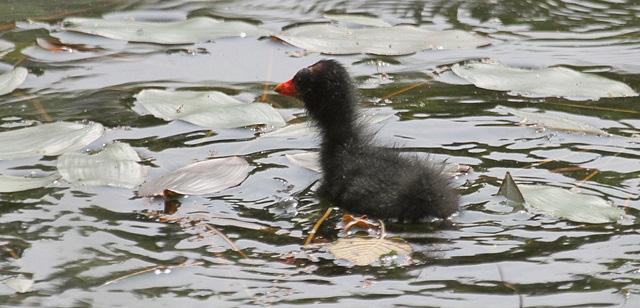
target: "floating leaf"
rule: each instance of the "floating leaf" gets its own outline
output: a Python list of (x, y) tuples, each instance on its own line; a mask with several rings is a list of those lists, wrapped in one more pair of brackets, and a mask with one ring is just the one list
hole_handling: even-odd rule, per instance
[(617, 221), (624, 213), (624, 211), (612, 205), (604, 199), (595, 196), (576, 193), (570, 190), (561, 188), (538, 185), (519, 185), (520, 190), (524, 196), (525, 201), (525, 207), (531, 211), (538, 212), (552, 216), (569, 220), (576, 222), (591, 223), (595, 224), (600, 223), (608, 223)]
[(574, 100), (596, 100), (603, 97), (620, 97), (639, 96), (636, 92), (627, 85), (621, 82), (608, 79), (597, 75), (584, 73), (563, 67), (554, 67), (539, 69), (528, 69), (509, 67), (493, 61), (477, 62), (462, 64), (456, 64), (451, 68), (454, 73), (480, 88), (501, 91), (508, 91), (508, 94), (529, 97), (562, 97)]
[(330, 20), (347, 23), (351, 23), (361, 25), (377, 27), (389, 27), (392, 25), (377, 17), (369, 15), (363, 14), (353, 14), (331, 13), (324, 13), (323, 17)]
[(341, 238), (334, 242), (327, 245), (329, 251), (338, 259), (345, 259), (358, 266), (364, 266), (369, 265), (379, 260), (381, 256), (394, 253), (400, 255), (408, 255), (412, 253), (412, 247), (403, 240), (391, 240), (382, 238), (368, 238), (356, 237), (354, 238)]
[(12, 50), (14, 48), (14, 44), (5, 40), (0, 39), (0, 56), (1, 56)]
[(320, 173), (322, 170), (319, 159), (320, 159), (318, 152), (303, 152), (305, 153), (289, 154), (285, 154), (286, 158), (293, 163), (297, 165), (316, 172)]
[(60, 31), (58, 32), (51, 32), (50, 35), (65, 45), (80, 46), (88, 46), (98, 48), (96, 51), (101, 50), (112, 52), (118, 52), (127, 48), (127, 52), (135, 52), (140, 49), (143, 53), (148, 53), (152, 48), (145, 46), (127, 46), (130, 45), (127, 41), (116, 40), (104, 37), (73, 31)]
[(525, 202), (525, 200), (517, 185), (511, 176), (510, 172), (506, 172), (505, 177), (503, 180), (501, 185), (497, 194), (503, 196), (512, 202), (521, 203), (521, 204)]
[(65, 153), (58, 158), (57, 168), (64, 179), (73, 184), (93, 186), (108, 186), (128, 188), (133, 188), (139, 185), (144, 181), (146, 173), (144, 167), (138, 163), (142, 160), (132, 147), (125, 143), (113, 143), (106, 146), (101, 152), (92, 155), (84, 153)]
[(225, 37), (238, 37), (267, 35), (266, 31), (259, 28), (252, 24), (240, 21), (225, 21), (204, 17), (195, 17), (183, 21), (165, 22), (144, 22), (128, 20), (114, 20), (83, 18), (68, 18), (64, 20), (65, 28), (68, 30), (97, 35), (114, 39), (135, 42), (143, 42), (163, 44), (189, 44), (203, 42)]
[(501, 106), (497, 106), (495, 110), (509, 113), (522, 118), (523, 122), (534, 124), (543, 128), (563, 131), (605, 136), (610, 135), (599, 128), (587, 123), (573, 119), (569, 115), (555, 114), (547, 112), (542, 113), (538, 112), (528, 112), (516, 109)]
[(9, 279), (4, 282), (7, 286), (14, 290), (18, 293), (24, 293), (29, 292), (34, 283), (33, 279), (28, 279), (19, 277), (15, 277)]
[(183, 120), (205, 128), (230, 128), (261, 124), (271, 125), (278, 127), (283, 126), (285, 122), (280, 113), (268, 104), (260, 103), (244, 103), (221, 92), (213, 91), (202, 92), (194, 91), (171, 91), (150, 89), (142, 91), (136, 95), (136, 105), (140, 105), (154, 116), (167, 120)]
[(2, 193), (23, 191), (38, 188), (44, 187), (52, 183), (61, 177), (59, 174), (52, 174), (47, 176), (41, 177), (26, 177), (18, 176), (0, 175), (0, 192)]
[(245, 160), (239, 157), (228, 157), (208, 160), (189, 165), (169, 173), (159, 178), (144, 183), (140, 188), (138, 194), (141, 196), (161, 196), (166, 189), (176, 193), (184, 195), (200, 195), (213, 193), (238, 185), (243, 182), (248, 175), (252, 168)]
[(59, 39), (55, 38), (43, 39), (45, 38), (37, 38), (36, 43), (40, 48), (54, 52), (66, 52), (89, 51), (97, 51), (102, 50), (101, 48), (88, 46), (83, 44), (68, 44), (62, 43)]
[(604, 199), (594, 196), (577, 193), (567, 189), (538, 185), (516, 185), (509, 172), (507, 172), (498, 193), (499, 194), (516, 203), (522, 203), (528, 211), (547, 215), (576, 222), (589, 223), (593, 224), (615, 222), (624, 215), (624, 211), (612, 205)]
[(307, 122), (302, 123), (298, 123), (290, 124), (286, 126), (276, 130), (261, 135), (262, 137), (285, 138), (290, 138), (304, 136), (312, 135), (317, 133), (315, 129)]
[(52, 62), (72, 61), (102, 56), (112, 53), (101, 48), (80, 44), (66, 44), (55, 38), (44, 39), (42, 38), (37, 38), (36, 41), (37, 46), (28, 47), (22, 50), (23, 54), (39, 61)]
[(18, 87), (25, 81), (28, 74), (27, 69), (21, 67), (17, 67), (12, 70), (1, 74), (0, 75), (0, 96), (7, 94), (12, 92)]
[(78, 150), (83, 148), (97, 139), (104, 133), (104, 128), (100, 123), (90, 122), (86, 124), (67, 122), (54, 122), (0, 133), (0, 160), (40, 156), (44, 155), (47, 156), (58, 155), (66, 152)]
[(320, 52), (330, 54), (346, 54), (367, 53), (381, 55), (400, 55), (409, 54), (426, 49), (473, 48), (489, 44), (490, 40), (477, 34), (458, 30), (432, 31), (409, 25), (402, 25), (390, 27), (355, 29), (350, 29), (329, 24), (308, 24), (290, 28), (276, 35), (277, 38), (295, 46), (314, 52)]

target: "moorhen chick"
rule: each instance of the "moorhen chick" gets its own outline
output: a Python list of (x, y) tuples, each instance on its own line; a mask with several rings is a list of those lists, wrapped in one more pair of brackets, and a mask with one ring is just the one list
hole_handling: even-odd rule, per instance
[(458, 193), (452, 186), (451, 179), (443, 174), (443, 167), (417, 157), (401, 156), (397, 149), (378, 147), (372, 142), (373, 136), (366, 132), (363, 124), (358, 121), (357, 110), (357, 93), (348, 73), (342, 65), (332, 60), (322, 60), (306, 68), (299, 70), (291, 80), (278, 84), (274, 90), (280, 94), (295, 97), (303, 101), (308, 114), (319, 128), (321, 135), (321, 149), (320, 154), (323, 179), (318, 192), (321, 197), (349, 211), (382, 219), (393, 218), (403, 221), (416, 221), (426, 217), (446, 218), (458, 210)]

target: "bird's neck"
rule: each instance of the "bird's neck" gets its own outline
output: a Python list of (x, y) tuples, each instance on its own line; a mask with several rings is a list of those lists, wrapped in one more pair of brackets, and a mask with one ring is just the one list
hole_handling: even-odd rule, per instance
[(342, 151), (346, 148), (360, 143), (363, 138), (363, 130), (361, 126), (357, 124), (356, 113), (351, 111), (339, 114), (335, 114), (333, 119), (330, 121), (322, 121), (318, 123), (321, 132), (322, 144), (322, 156), (327, 157), (331, 157)]

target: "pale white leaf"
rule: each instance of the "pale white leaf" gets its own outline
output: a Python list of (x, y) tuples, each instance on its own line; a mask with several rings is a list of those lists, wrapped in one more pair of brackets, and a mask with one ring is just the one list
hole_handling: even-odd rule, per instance
[(570, 115), (558, 113), (542, 112), (529, 112), (502, 106), (496, 106), (495, 111), (504, 112), (512, 114), (521, 118), (522, 122), (536, 125), (542, 128), (570, 132), (604, 136), (610, 135), (594, 125), (572, 118)]
[(517, 185), (524, 197), (526, 209), (535, 213), (540, 213), (576, 222), (589, 223), (597, 224), (614, 222), (621, 218), (624, 214), (623, 210), (614, 206), (602, 198), (595, 196), (577, 193), (567, 189), (538, 185)]
[(140, 106), (155, 116), (167, 120), (182, 120), (206, 128), (229, 128), (240, 127), (258, 124), (264, 124), (276, 127), (284, 126), (285, 122), (279, 112), (269, 105), (264, 103), (245, 103), (238, 100), (221, 92), (213, 91), (200, 92), (196, 91), (171, 91), (151, 89), (141, 91), (136, 96), (136, 106)]
[(22, 54), (35, 60), (41, 62), (54, 62), (77, 61), (77, 60), (93, 58), (107, 55), (114, 52), (102, 50), (85, 51), (72, 49), (56, 51), (54, 50), (48, 50), (39, 46), (31, 46), (21, 50)]
[(238, 185), (243, 182), (253, 168), (243, 158), (237, 157), (228, 157), (203, 161), (186, 166), (155, 179), (145, 182), (140, 188), (138, 192), (139, 196), (153, 196), (162, 195), (165, 190), (169, 190), (176, 193), (186, 195), (200, 195), (213, 193)]
[(262, 137), (273, 138), (292, 138), (296, 137), (313, 135), (317, 134), (317, 130), (308, 122), (298, 123), (290, 124), (286, 126), (270, 132), (261, 135)]
[(0, 95), (4, 95), (13, 92), (17, 88), (25, 81), (28, 74), (28, 70), (22, 67), (17, 67), (12, 70), (1, 74), (0, 75)]
[(34, 283), (33, 279), (29, 279), (18, 277), (14, 277), (16, 278), (11, 278), (5, 281), (4, 283), (9, 287), (14, 290), (18, 293), (24, 293), (29, 292)]
[(101, 124), (93, 122), (89, 122), (85, 124), (68, 122), (54, 122), (0, 133), (0, 160), (29, 157), (58, 155), (66, 152), (78, 150), (83, 148), (102, 136), (104, 132), (104, 128)]
[(1, 56), (7, 53), (13, 49), (14, 48), (14, 44), (8, 41), (0, 39), (0, 56)]
[(146, 174), (145, 168), (139, 163), (141, 159), (132, 147), (125, 143), (117, 143), (108, 144), (101, 152), (92, 155), (85, 153), (65, 153), (58, 158), (57, 168), (64, 179), (70, 183), (79, 185), (96, 186), (107, 186), (129, 188), (133, 188), (139, 185), (144, 181)]
[(225, 37), (238, 37), (267, 35), (266, 31), (252, 24), (241, 21), (228, 21), (218, 20), (206, 17), (196, 17), (185, 20), (168, 22), (151, 22), (128, 20), (112, 20), (89, 18), (65, 18), (64, 23), (66, 29), (120, 40), (135, 42), (145, 42), (163, 44), (189, 44), (203, 42)]
[(285, 154), (286, 158), (293, 163), (297, 165), (319, 173), (323, 171), (320, 164), (320, 157), (318, 152), (303, 152), (305, 153), (289, 154)]
[(356, 29), (350, 29), (330, 24), (308, 24), (289, 28), (274, 36), (290, 44), (310, 51), (331, 54), (347, 54), (366, 53), (382, 55), (404, 55), (427, 49), (474, 48), (492, 43), (489, 39), (477, 34), (460, 30), (433, 31), (409, 25), (402, 25), (390, 27), (383, 27)]
[(15, 192), (28, 190), (38, 188), (44, 187), (54, 182), (61, 177), (59, 174), (51, 174), (51, 175), (40, 177), (26, 177), (20, 176), (0, 175), (0, 192), (4, 193), (11, 192)]
[(527, 97), (562, 97), (574, 100), (597, 100), (603, 97), (621, 97), (638, 96), (638, 94), (626, 84), (593, 74), (584, 73), (563, 67), (553, 67), (538, 69), (529, 69), (509, 67), (494, 61), (486, 61), (480, 62), (476, 61), (463, 64), (454, 64), (451, 69), (454, 73), (480, 88), (501, 91), (507, 91), (511, 95), (517, 95)]

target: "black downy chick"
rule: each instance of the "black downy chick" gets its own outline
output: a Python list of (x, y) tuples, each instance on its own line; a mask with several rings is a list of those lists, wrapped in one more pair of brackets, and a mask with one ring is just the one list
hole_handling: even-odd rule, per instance
[(349, 211), (378, 218), (395, 218), (401, 220), (415, 221), (427, 217), (446, 218), (458, 210), (458, 193), (452, 186), (451, 180), (442, 173), (443, 167), (418, 158), (401, 156), (397, 149), (379, 147), (373, 144), (371, 134), (366, 133), (362, 124), (358, 122), (357, 94), (347, 70), (340, 64), (332, 60), (323, 60), (302, 69), (290, 80), (277, 85), (275, 89), (278, 93), (299, 98), (303, 101), (308, 113), (320, 130), (322, 139), (320, 155), (323, 179), (319, 192), (320, 196)]

